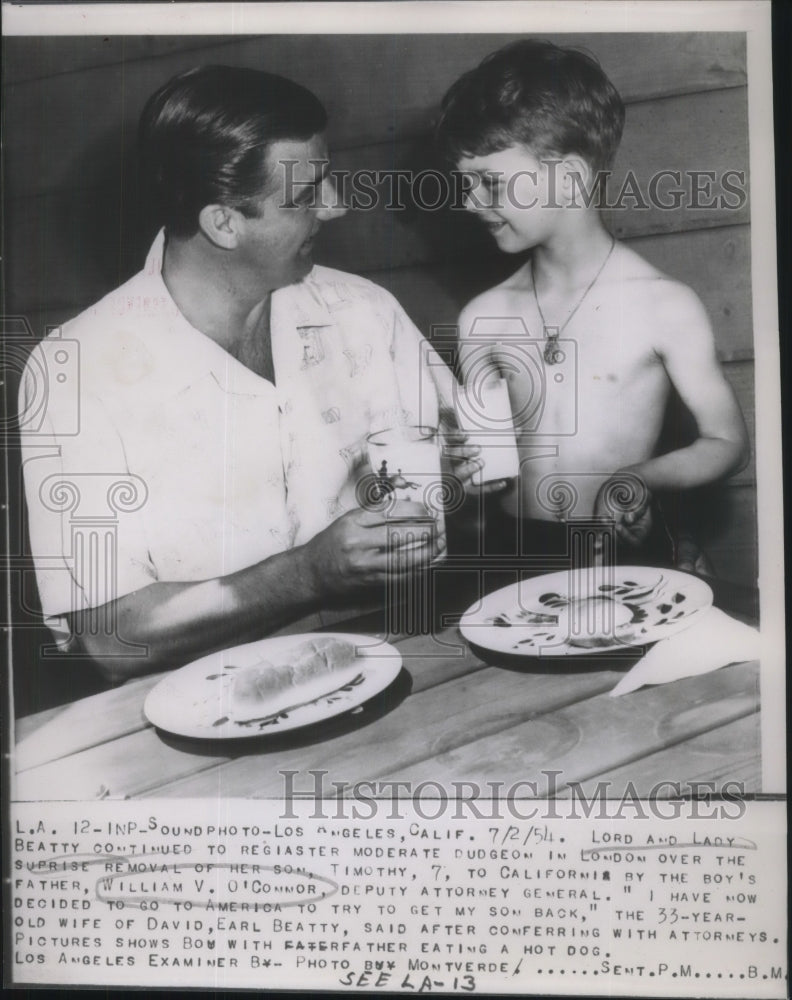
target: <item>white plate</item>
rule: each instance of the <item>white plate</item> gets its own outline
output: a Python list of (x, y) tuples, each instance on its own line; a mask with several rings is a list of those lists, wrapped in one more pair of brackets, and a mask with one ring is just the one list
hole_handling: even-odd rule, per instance
[[(193, 662), (167, 676), (149, 692), (144, 704), (144, 714), (153, 725), (169, 732), (189, 737), (218, 739), (255, 737), (271, 733), (278, 733), (315, 723), (355, 708), (383, 690), (393, 681), (401, 669), (402, 657), (394, 647), (374, 637), (342, 633), (308, 633), (270, 638), (214, 653)], [(277, 666), (288, 662), (295, 649), (310, 639), (334, 638), (352, 643), (356, 648), (356, 658), (350, 666), (280, 693), (255, 710), (234, 710), (231, 696), (234, 672), (266, 659)]]
[[(562, 571), (524, 580), (491, 593), (469, 608), (460, 620), (460, 630), (465, 639), (488, 650), (515, 655), (550, 657), (577, 656), (638, 646), (654, 642), (680, 632), (699, 619), (712, 606), (712, 590), (699, 578), (678, 571), (645, 567), (621, 566)], [(592, 625), (587, 625), (585, 612), (578, 611), (571, 623), (568, 610), (571, 601), (589, 602), (594, 598), (603, 599)], [(607, 619), (612, 626), (604, 632), (596, 630)], [(612, 608), (612, 618), (608, 610), (611, 601), (622, 608)], [(594, 608), (589, 603), (576, 608)], [(569, 635), (574, 628), (578, 636)], [(629, 621), (620, 623), (629, 614)]]

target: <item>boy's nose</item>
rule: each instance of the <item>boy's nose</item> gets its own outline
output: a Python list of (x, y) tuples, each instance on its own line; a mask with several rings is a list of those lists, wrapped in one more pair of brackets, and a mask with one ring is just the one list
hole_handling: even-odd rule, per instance
[(468, 191), (463, 194), (463, 206), (466, 211), (475, 212), (481, 208), (470, 195), (472, 194)]
[(493, 198), (487, 197), (485, 193), (482, 189), (466, 191), (463, 196), (463, 206), (465, 210), (474, 213), (479, 213), (491, 210), (493, 206)]

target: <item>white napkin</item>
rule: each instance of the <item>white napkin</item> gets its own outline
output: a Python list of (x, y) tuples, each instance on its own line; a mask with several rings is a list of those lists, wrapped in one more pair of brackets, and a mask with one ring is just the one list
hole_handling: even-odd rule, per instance
[(609, 694), (613, 697), (632, 692), (647, 684), (656, 685), (708, 672), (730, 664), (759, 658), (759, 631), (732, 618), (713, 606), (695, 624), (675, 635), (656, 643), (621, 680)]

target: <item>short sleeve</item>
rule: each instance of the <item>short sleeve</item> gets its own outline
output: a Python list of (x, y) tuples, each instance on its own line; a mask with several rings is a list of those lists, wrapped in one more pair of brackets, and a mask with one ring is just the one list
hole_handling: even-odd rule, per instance
[(436, 426), (441, 411), (454, 409), (454, 376), (449, 366), (432, 345), (420, 332), (397, 301), (391, 298), (393, 314), (391, 353), (397, 373), (403, 405), (414, 422)]
[(37, 413), (31, 402), (41, 395), (41, 377), (47, 369), (47, 353), (39, 347), (34, 351), (22, 378), (19, 403), (24, 483), (30, 543), (42, 610), (49, 626), (58, 629), (57, 616), (102, 605), (153, 582), (157, 576), (148, 554), (145, 527), (146, 483), (128, 468), (123, 443), (102, 400), (76, 386), (62, 393), (50, 384)]

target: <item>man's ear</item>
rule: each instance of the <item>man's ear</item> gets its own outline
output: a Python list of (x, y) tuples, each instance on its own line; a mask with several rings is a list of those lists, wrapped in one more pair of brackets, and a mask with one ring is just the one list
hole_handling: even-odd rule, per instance
[(241, 226), (241, 217), (238, 211), (227, 206), (215, 205), (204, 206), (199, 213), (199, 227), (203, 234), (217, 247), (228, 250), (235, 249), (239, 242)]

